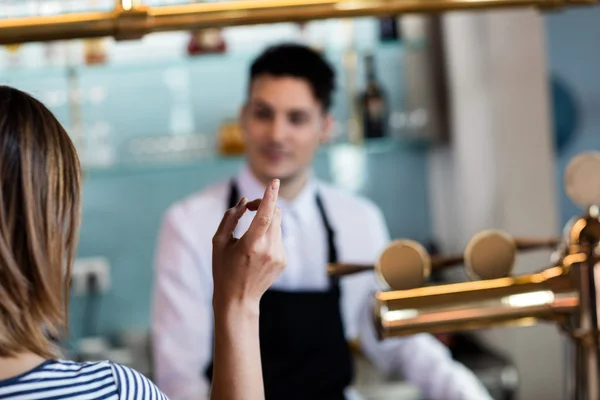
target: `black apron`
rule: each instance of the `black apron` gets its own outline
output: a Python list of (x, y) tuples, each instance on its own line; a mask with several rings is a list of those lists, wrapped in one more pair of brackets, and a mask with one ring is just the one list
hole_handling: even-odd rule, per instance
[[(266, 400), (345, 400), (344, 391), (351, 383), (353, 376), (353, 363), (351, 353), (345, 336), (340, 307), (340, 290), (338, 278), (331, 278), (329, 288), (325, 291), (304, 291), (292, 292), (270, 289), (263, 295), (260, 304), (260, 320), (259, 324), (261, 356)], [(328, 250), (328, 262), (333, 263), (338, 261), (337, 250), (335, 246), (334, 233), (326, 214), (320, 197), (317, 193), (316, 202), (326, 230)], [(229, 195), (228, 208), (234, 207), (240, 198), (236, 183), (232, 182)], [(206, 371), (206, 378), (212, 380), (212, 360)]]

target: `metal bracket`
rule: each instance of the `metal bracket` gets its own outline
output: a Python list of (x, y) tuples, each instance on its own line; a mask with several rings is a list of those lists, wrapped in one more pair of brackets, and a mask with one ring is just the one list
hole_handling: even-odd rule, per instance
[(114, 12), (116, 13), (115, 22), (115, 30), (114, 37), (116, 41), (133, 40), (138, 40), (147, 34), (151, 32), (151, 16), (147, 5), (142, 4), (140, 0), (116, 0)]

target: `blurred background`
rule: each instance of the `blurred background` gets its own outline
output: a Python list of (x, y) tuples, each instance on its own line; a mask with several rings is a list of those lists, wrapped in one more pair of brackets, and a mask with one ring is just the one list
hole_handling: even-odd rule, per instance
[[(582, 211), (566, 198), (562, 177), (566, 164), (579, 151), (600, 149), (600, 80), (595, 76), (600, 68), (598, 7), (540, 12), (527, 9), (323, 20), (304, 23), (277, 23), (192, 32), (156, 33), (138, 40), (118, 42), (109, 38), (0, 46), (0, 82), (25, 90), (44, 102), (65, 126), (76, 143), (84, 168), (83, 222), (76, 269), (99, 271), (101, 287), (92, 293), (77, 283), (72, 289), (69, 338), (62, 346), (70, 357), (81, 359), (110, 358), (133, 366), (151, 376), (151, 355), (147, 348), (154, 269), (153, 259), (159, 226), (165, 209), (177, 200), (236, 173), (244, 158), (236, 119), (246, 93), (249, 62), (268, 45), (284, 41), (304, 42), (320, 50), (336, 69), (338, 86), (333, 108), (337, 128), (331, 142), (321, 148), (314, 167), (318, 177), (371, 199), (382, 209), (393, 238), (411, 238), (443, 253), (461, 252), (469, 238), (482, 229), (500, 228), (517, 235), (557, 235), (569, 218)], [(498, 329), (446, 339), (457, 357), (475, 370), (498, 399), (563, 399), (564, 345), (555, 326)], [(18, 17), (113, 9), (113, 0), (0, 0), (0, 20)], [(356, 384), (371, 399), (421, 398), (401, 377), (381, 376), (357, 355), (360, 372)], [(371, 97), (386, 102), (384, 132), (362, 130), (366, 100)], [(546, 265), (547, 251), (520, 257), (516, 272), (530, 272)], [(485, 344), (477, 357), (460, 349), (463, 340)], [(463, 279), (461, 270), (438, 277), (445, 282)], [(151, 7), (174, 3), (166, 0), (146, 0)]]

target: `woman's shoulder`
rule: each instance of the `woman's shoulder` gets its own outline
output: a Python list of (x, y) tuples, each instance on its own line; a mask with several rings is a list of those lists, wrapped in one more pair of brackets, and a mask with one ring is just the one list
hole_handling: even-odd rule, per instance
[(119, 399), (147, 399), (167, 400), (167, 397), (145, 376), (132, 368), (119, 364), (108, 362), (109, 365), (112, 371), (117, 385), (117, 389), (120, 396)]
[(85, 394), (87, 398), (93, 399), (97, 398), (126, 400), (133, 399), (151, 399), (166, 400), (166, 398), (149, 379), (133, 369), (125, 366), (108, 361), (78, 362), (63, 360), (49, 360), (34, 369), (24, 374), (6, 381), (1, 382), (0, 392), (8, 390), (13, 398), (19, 398), (19, 393), (23, 394), (35, 392), (36, 395), (43, 394), (43, 398), (55, 398), (74, 399), (81, 395)]
[(65, 381), (75, 381), (88, 382), (112, 376), (112, 370), (109, 362), (90, 362), (80, 363), (72, 361), (60, 360), (47, 360), (36, 367), (18, 376), (0, 382), (3, 385), (34, 382), (49, 381), (54, 381), (58, 382)]
[(0, 382), (0, 399), (5, 395), (10, 399), (18, 399), (23, 397), (40, 398), (63, 398), (73, 399), (84, 393), (103, 394), (107, 398), (119, 399), (115, 377), (109, 362), (92, 362), (80, 363), (63, 360), (48, 360), (31, 370), (13, 378)]

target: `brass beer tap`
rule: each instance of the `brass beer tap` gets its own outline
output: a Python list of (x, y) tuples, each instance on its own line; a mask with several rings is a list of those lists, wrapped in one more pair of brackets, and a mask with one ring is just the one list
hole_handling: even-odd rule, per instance
[[(565, 187), (570, 198), (586, 210), (582, 215), (574, 218), (565, 226), (563, 242), (558, 247), (549, 266), (536, 273), (514, 277), (505, 276), (492, 279), (418, 288), (407, 290), (379, 291), (376, 295), (373, 303), (376, 329), (381, 339), (425, 332), (431, 333), (450, 332), (506, 326), (524, 326), (540, 323), (554, 323), (567, 335), (574, 348), (575, 362), (570, 398), (577, 400), (599, 399), (600, 357), (599, 293), (600, 285), (600, 161), (600, 153), (585, 153), (571, 160), (565, 175)], [(510, 248), (499, 246), (481, 246), (482, 239), (475, 237), (465, 251), (465, 264), (478, 264), (479, 276), (485, 275), (486, 259), (495, 275), (501, 270), (492, 264), (499, 259), (511, 259)]]
[[(401, 239), (392, 241), (381, 254), (374, 265), (339, 263), (330, 263), (327, 268), (328, 274), (335, 277), (339, 277), (373, 270), (383, 285), (395, 290), (405, 290), (420, 287), (430, 275), (432, 271), (438, 271), (464, 264), (468, 275), (472, 280), (487, 279), (507, 276), (512, 269), (517, 252), (536, 250), (546, 248), (554, 248), (561, 243), (559, 238), (537, 238), (513, 237), (501, 230), (487, 230), (478, 234), (469, 242), (465, 254), (445, 256), (430, 256), (422, 245), (413, 240)], [(489, 256), (494, 257), (493, 264), (489, 263)]]

